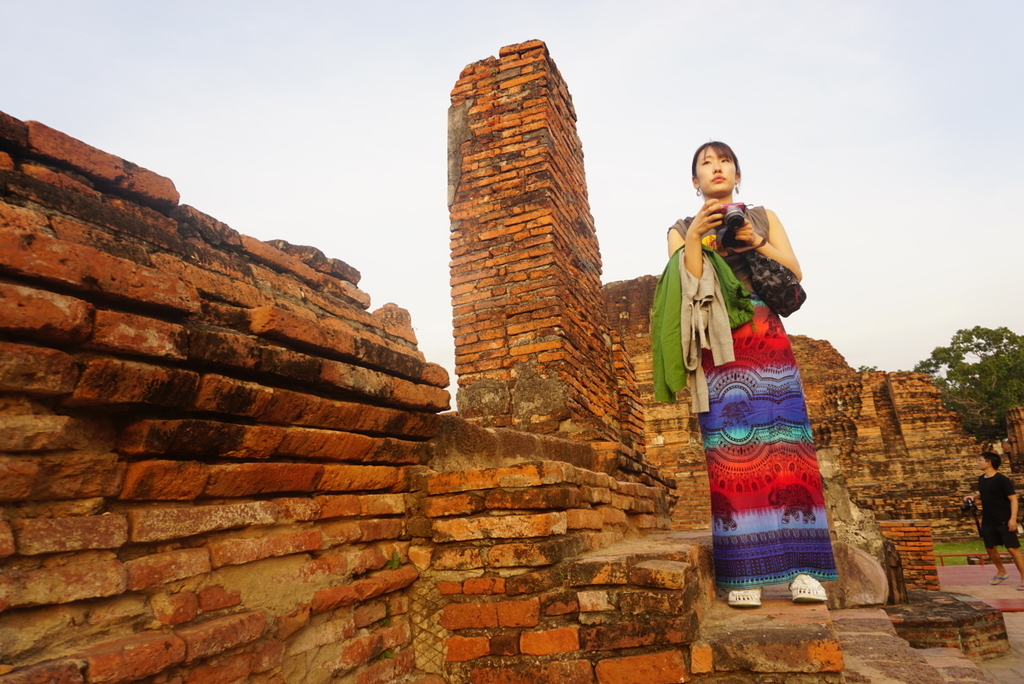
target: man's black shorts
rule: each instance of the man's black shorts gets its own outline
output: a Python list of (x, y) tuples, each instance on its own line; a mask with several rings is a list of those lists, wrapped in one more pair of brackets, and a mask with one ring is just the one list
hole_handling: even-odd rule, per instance
[(997, 546), (1003, 546), (1007, 548), (1020, 548), (1020, 543), (1016, 531), (1009, 531), (1008, 525), (981, 525), (981, 534), (985, 548), (994, 548)]

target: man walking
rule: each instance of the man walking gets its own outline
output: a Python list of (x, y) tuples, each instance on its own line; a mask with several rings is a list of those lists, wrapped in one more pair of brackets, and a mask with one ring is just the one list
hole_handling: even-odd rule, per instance
[[(978, 487), (982, 508), (982, 519), (980, 531), (986, 550), (996, 569), (996, 573), (990, 583), (994, 585), (999, 584), (1008, 578), (1008, 574), (1001, 560), (997, 546), (1004, 546), (1010, 554), (1021, 578), (1018, 589), (1024, 592), (1024, 558), (1020, 551), (1020, 543), (1016, 532), (1017, 526), (1018, 500), (1012, 480), (997, 471), (1002, 461), (997, 453), (985, 452), (978, 457), (978, 465), (982, 472), (978, 482)], [(965, 500), (973, 500), (973, 496), (966, 496)]]

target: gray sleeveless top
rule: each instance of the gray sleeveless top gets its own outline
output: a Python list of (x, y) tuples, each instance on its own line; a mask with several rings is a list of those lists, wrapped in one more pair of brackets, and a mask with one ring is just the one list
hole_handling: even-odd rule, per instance
[[(745, 258), (741, 252), (722, 255), (724, 260), (732, 269), (737, 278), (748, 288), (752, 290), (749, 267)], [(754, 207), (748, 207), (747, 214), (755, 233), (763, 239), (768, 239), (769, 225), (767, 213), (763, 205)], [(684, 237), (692, 220), (691, 216), (676, 222), (669, 230), (675, 229)], [(717, 237), (718, 229), (712, 233)]]

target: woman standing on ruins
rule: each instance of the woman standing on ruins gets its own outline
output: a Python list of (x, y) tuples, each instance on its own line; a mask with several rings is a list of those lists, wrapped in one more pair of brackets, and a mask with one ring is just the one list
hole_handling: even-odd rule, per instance
[(678, 319), (661, 307), (665, 330), (694, 330), (694, 341), (681, 340), (683, 358), (673, 362), (656, 339), (655, 372), (660, 398), (670, 400), (688, 376), (702, 434), (710, 483), (716, 584), (729, 591), (730, 606), (760, 606), (761, 587), (789, 582), (794, 602), (819, 602), (827, 600), (821, 582), (837, 579), (819, 471), (797, 364), (780, 318), (756, 293), (744, 252), (754, 250), (786, 267), (800, 280), (801, 268), (782, 225), (774, 213), (761, 207), (741, 206), (746, 213), (729, 250), (722, 246), (724, 207), (733, 203), (741, 178), (739, 163), (729, 145), (712, 141), (697, 149), (691, 167), (693, 187), (705, 201), (694, 217), (677, 222), (668, 232), (669, 254), (674, 256), (658, 288), (680, 292)]

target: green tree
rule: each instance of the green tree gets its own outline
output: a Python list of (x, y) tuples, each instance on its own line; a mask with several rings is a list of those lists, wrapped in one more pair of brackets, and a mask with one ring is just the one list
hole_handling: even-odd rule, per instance
[(971, 329), (958, 330), (949, 346), (935, 348), (930, 357), (916, 365), (913, 370), (930, 374), (937, 387), (941, 390), (944, 404), (962, 417), (963, 427), (979, 441), (995, 440), (1005, 435), (1007, 409), (1024, 404), (1024, 338), (1005, 327), (991, 329), (978, 326)]

